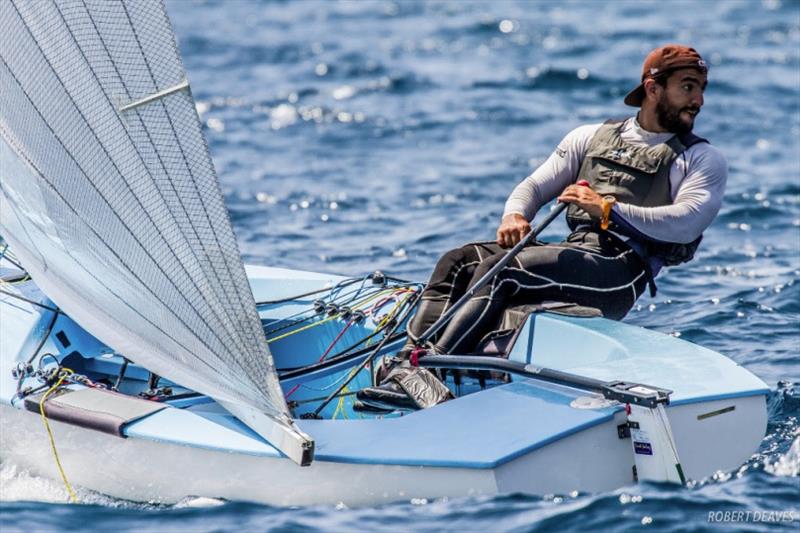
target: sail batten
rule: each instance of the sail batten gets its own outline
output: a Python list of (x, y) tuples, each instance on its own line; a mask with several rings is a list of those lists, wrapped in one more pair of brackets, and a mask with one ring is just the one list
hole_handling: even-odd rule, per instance
[(258, 417), (260, 428), (275, 423), (295, 436), (287, 441), (308, 441), (293, 426), (280, 388), (218, 182), (164, 6), (160, 2), (76, 0), (25, 1), (0, 2), (0, 154), (3, 160), (0, 169), (0, 231), (49, 297), (98, 338), (132, 360), (173, 381), (226, 402), (266, 414), (267, 422)]
[(120, 112), (125, 112), (147, 104), (169, 95), (175, 92), (189, 88), (188, 80), (184, 80), (184, 81), (174, 86), (151, 95), (121, 106), (119, 109)]

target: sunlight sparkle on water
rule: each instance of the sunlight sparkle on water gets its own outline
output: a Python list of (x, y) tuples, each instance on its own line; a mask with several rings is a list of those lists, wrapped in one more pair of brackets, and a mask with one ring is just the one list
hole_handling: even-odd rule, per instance
[(517, 30), (520, 25), (515, 21), (507, 19), (503, 19), (499, 24), (499, 29), (501, 32), (506, 34), (511, 33)]

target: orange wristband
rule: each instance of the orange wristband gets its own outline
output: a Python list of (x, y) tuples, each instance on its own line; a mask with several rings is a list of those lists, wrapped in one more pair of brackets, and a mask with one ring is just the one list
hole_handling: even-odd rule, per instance
[(605, 231), (609, 226), (609, 219), (612, 208), (616, 201), (615, 196), (607, 195), (602, 198), (602, 218), (600, 224), (601, 229)]

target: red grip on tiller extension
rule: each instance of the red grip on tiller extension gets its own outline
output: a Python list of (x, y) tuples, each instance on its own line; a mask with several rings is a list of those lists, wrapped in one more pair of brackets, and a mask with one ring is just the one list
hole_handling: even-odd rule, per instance
[(590, 187), (590, 185), (588, 181), (584, 180), (580, 180), (576, 182), (577, 185), (585, 187)]
[(426, 355), (427, 353), (425, 349), (420, 347), (415, 347), (412, 351), (410, 357), (410, 364), (415, 367), (419, 366), (418, 365), (419, 358)]

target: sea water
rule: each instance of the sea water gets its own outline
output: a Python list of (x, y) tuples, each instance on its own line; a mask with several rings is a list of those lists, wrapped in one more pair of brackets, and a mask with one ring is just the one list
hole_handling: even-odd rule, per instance
[[(800, 525), (800, 98), (800, 5), (797, 1), (637, 2), (456, 2), (195, 2), (171, 0), (167, 4), (243, 255), (251, 263), (361, 276), (378, 269), (399, 277), (425, 280), (440, 253), (469, 240), (492, 239), (508, 192), (550, 154), (560, 139), (575, 126), (633, 114), (621, 99), (638, 81), (642, 59), (651, 48), (671, 41), (694, 45), (711, 64), (709, 88), (695, 127), (727, 156), (730, 172), (724, 205), (692, 263), (662, 273), (656, 298), (644, 296), (624, 320), (691, 341), (723, 353), (762, 378), (770, 386), (768, 431), (758, 451), (741, 468), (691, 482), (688, 487), (633, 485), (611, 492), (411, 500), (372, 508), (350, 509), (342, 505), (289, 509), (194, 498), (169, 507), (129, 503), (79, 489), (80, 505), (66, 505), (62, 485), (0, 463), (0, 529), (3, 533), (46, 530), (153, 531), (475, 530), (492, 531), (651, 529), (682, 531), (726, 526), (756, 529)], [(560, 220), (544, 233), (546, 239), (561, 239), (567, 228)]]

